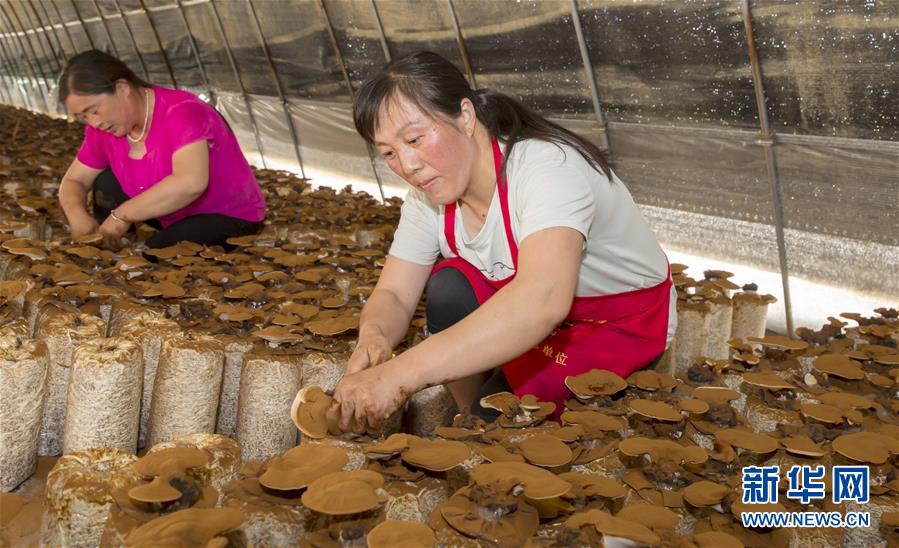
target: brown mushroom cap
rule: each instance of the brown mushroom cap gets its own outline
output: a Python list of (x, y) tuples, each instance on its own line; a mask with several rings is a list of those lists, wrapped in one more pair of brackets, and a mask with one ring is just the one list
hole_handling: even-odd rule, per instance
[(823, 449), (820, 445), (815, 443), (812, 439), (807, 436), (802, 435), (789, 437), (781, 440), (781, 444), (783, 445), (787, 452), (794, 454), (803, 456), (818, 457), (826, 455), (827, 451)]
[(529, 504), (518, 501), (510, 512), (497, 512), (479, 505), (468, 497), (469, 490), (461, 491), (439, 506), (436, 510), (451, 527), (467, 536), (488, 541), (491, 545), (508, 546), (522, 546), (539, 528), (539, 511)]
[(321, 336), (334, 336), (354, 330), (358, 328), (359, 316), (340, 316), (340, 317), (315, 321), (305, 324), (306, 329), (313, 334)]
[(550, 467), (562, 466), (571, 462), (573, 458), (573, 454), (570, 448), (566, 444), (556, 437), (546, 434), (537, 434), (526, 439), (518, 444), (526, 460), (532, 464), (539, 466)]
[(890, 353), (884, 353), (876, 355), (871, 359), (878, 364), (890, 366), (895, 365), (899, 365), (899, 352), (892, 352)]
[(769, 436), (735, 428), (722, 429), (715, 433), (715, 438), (731, 446), (753, 452), (759, 454), (766, 454), (776, 451), (780, 446), (777, 440)]
[(613, 432), (618, 431), (625, 427), (622, 420), (618, 418), (609, 416), (598, 411), (590, 410), (584, 411), (566, 411), (562, 413), (561, 418), (565, 424), (579, 425), (583, 427), (585, 431), (589, 433), (606, 432)]
[(402, 460), (416, 467), (439, 472), (448, 470), (462, 463), (472, 455), (469, 447), (460, 441), (436, 440), (426, 440), (410, 436), (408, 448), (402, 452)]
[(295, 447), (289, 450), (282, 455), (274, 457), (267, 463), (265, 472), (258, 479), (260, 484), (270, 489), (284, 491), (300, 489), (307, 486), (316, 479), (328, 474), (339, 471), (348, 463), (347, 451), (339, 447), (320, 444), (310, 445), (306, 444)]
[(176, 501), (183, 497), (183, 493), (170, 485), (168, 476), (158, 476), (149, 483), (136, 486), (128, 490), (128, 497), (136, 501), (147, 503), (162, 503)]
[(370, 470), (357, 470), (345, 472), (334, 472), (321, 477), (311, 483), (301, 497), (302, 504), (311, 510), (328, 515), (345, 515), (365, 512), (374, 508), (381, 504), (381, 500), (376, 491), (384, 482), (383, 476)]
[(883, 464), (887, 462), (890, 454), (899, 454), (899, 440), (880, 434), (872, 432), (858, 432), (840, 436), (833, 440), (832, 449), (838, 453), (854, 461), (876, 464)]
[(134, 471), (145, 477), (162, 476), (171, 474), (191, 468), (199, 468), (208, 464), (211, 459), (210, 454), (204, 450), (192, 447), (174, 447), (149, 453), (135, 462), (131, 466)]
[(619, 511), (616, 515), (619, 517), (643, 524), (651, 529), (658, 530), (673, 531), (677, 526), (680, 520), (679, 516), (674, 512), (663, 506), (652, 504), (639, 503), (626, 506)]
[(840, 354), (823, 354), (815, 358), (812, 363), (812, 366), (819, 371), (845, 379), (850, 380), (860, 380), (865, 378), (864, 372), (859, 364), (847, 356)]
[(640, 370), (630, 375), (626, 380), (629, 384), (638, 388), (649, 391), (671, 389), (677, 386), (677, 381), (669, 375), (650, 370)]
[(0, 303), (14, 299), (28, 290), (28, 284), (23, 281), (16, 280), (14, 281), (0, 281)]
[(509, 392), (499, 392), (483, 397), (479, 402), (482, 407), (495, 410), (505, 415), (513, 412), (515, 408), (520, 406), (521, 402), (517, 396)]
[(547, 433), (550, 435), (557, 438), (566, 443), (575, 441), (586, 433), (581, 425), (569, 425), (558, 428), (553, 428)]
[(373, 458), (386, 457), (400, 453), (409, 448), (411, 439), (416, 436), (403, 433), (392, 434), (382, 441), (368, 445), (363, 448), (363, 452)]
[(698, 548), (744, 548), (744, 544), (738, 539), (730, 534), (718, 531), (706, 531), (708, 532), (694, 534), (693, 539)]
[(589, 399), (596, 396), (612, 395), (628, 387), (627, 381), (626, 381), (618, 375), (610, 371), (599, 369), (595, 369), (581, 375), (566, 377), (565, 384), (574, 395), (579, 399)]
[(708, 412), (710, 408), (709, 404), (705, 401), (700, 399), (685, 399), (679, 401), (677, 405), (680, 410), (696, 415), (702, 414)]
[(660, 538), (648, 528), (641, 524), (621, 517), (617, 517), (598, 509), (592, 509), (587, 511), (574, 514), (564, 522), (565, 527), (572, 529), (579, 529), (584, 526), (592, 524), (601, 534), (613, 537), (618, 537), (649, 545), (654, 545), (660, 543)]
[(20, 495), (14, 493), (0, 492), (0, 526), (5, 527), (22, 509), (24, 505), (24, 501)]
[(476, 452), (490, 462), (525, 462), (525, 458), (521, 455), (516, 453), (511, 453), (502, 445), (490, 445), (479, 443), (471, 443), (472, 446)]
[(479, 485), (488, 485), (497, 483), (501, 485), (513, 487), (517, 485), (523, 485), (525, 496), (532, 499), (539, 500), (557, 497), (566, 494), (571, 488), (571, 484), (561, 479), (554, 474), (541, 468), (524, 463), (510, 462), (480, 464), (473, 469), (470, 475), (472, 480)]
[(735, 354), (732, 359), (751, 365), (755, 365), (760, 363), (760, 357), (752, 353), (746, 352)]
[(695, 389), (692, 395), (695, 398), (703, 400), (711, 404), (726, 404), (730, 401), (741, 399), (741, 394), (734, 390), (724, 387), (703, 386)]
[(730, 488), (725, 485), (705, 480), (700, 480), (689, 485), (683, 489), (682, 493), (684, 500), (694, 507), (701, 507), (714, 506), (720, 503), (726, 495), (730, 494)]
[(800, 411), (803, 415), (824, 423), (834, 424), (843, 422), (843, 412), (840, 408), (830, 405), (804, 402), (800, 404)]
[(332, 398), (315, 385), (299, 390), (292, 404), (291, 411), (291, 416), (294, 423), (303, 434), (311, 438), (318, 439), (325, 437), (333, 425), (329, 424), (327, 417), (327, 412), (332, 402)]
[(833, 406), (843, 410), (862, 409), (876, 408), (875, 402), (868, 397), (862, 395), (845, 392), (831, 391), (816, 396), (819, 401), (824, 404)]
[(791, 339), (791, 338), (779, 335), (771, 335), (773, 336), (760, 337), (747, 337), (748, 341), (764, 346), (769, 346), (777, 349), (790, 351), (793, 350), (803, 350), (809, 347), (806, 341)]
[(291, 329), (286, 327), (273, 325), (260, 330), (253, 331), (252, 334), (271, 343), (295, 343), (303, 341), (303, 335), (296, 333)]
[(790, 389), (794, 390), (797, 388), (794, 386), (775, 374), (771, 373), (757, 373), (747, 372), (742, 374), (743, 381), (749, 384), (773, 390)]
[(393, 548), (398, 547), (419, 548), (431, 548), (436, 542), (435, 532), (425, 524), (411, 521), (387, 520), (374, 527), (368, 534), (366, 540), (368, 548)]
[(567, 472), (557, 475), (561, 479), (567, 481), (581, 490), (582, 494), (587, 497), (599, 497), (615, 499), (624, 497), (627, 493), (627, 489), (623, 484), (608, 477), (600, 476), (578, 472)]
[(653, 419), (671, 422), (678, 422), (684, 419), (680, 412), (679, 412), (669, 405), (663, 402), (643, 399), (636, 399), (629, 402), (630, 409), (640, 415), (648, 417)]
[(635, 457), (647, 454), (653, 462), (672, 461), (678, 464), (687, 463), (700, 464), (708, 460), (708, 453), (701, 447), (693, 445), (682, 445), (669, 439), (652, 439), (640, 436), (634, 436), (621, 440), (618, 447), (619, 451), (626, 456)]

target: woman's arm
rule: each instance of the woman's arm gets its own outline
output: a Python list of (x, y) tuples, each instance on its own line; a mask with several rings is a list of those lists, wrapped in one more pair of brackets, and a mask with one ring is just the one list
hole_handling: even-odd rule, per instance
[(574, 229), (556, 227), (541, 230), (527, 237), (520, 245), (518, 271), (514, 280), (462, 321), (435, 335), (383, 365), (344, 378), (335, 391), (331, 415), (339, 418), (340, 427), (344, 430), (361, 425), (374, 429), (413, 393), (423, 388), (462, 378), (494, 368), (523, 354), (538, 344), (567, 316), (575, 294), (583, 250), (584, 235)]
[(126, 201), (116, 208), (116, 216), (123, 220), (130, 222), (144, 221), (175, 212), (190, 204), (202, 195), (208, 186), (209, 178), (209, 154), (206, 140), (200, 140), (182, 147), (175, 152), (172, 159), (172, 174), (142, 193)]
[(468, 316), (453, 326), (431, 337), (405, 354), (407, 359), (416, 363), (408, 375), (409, 388), (414, 392), (423, 388), (462, 378), (491, 369), (517, 357), (534, 347), (567, 317), (575, 294), (582, 256), (584, 238), (578, 231), (568, 228), (550, 228), (536, 232), (525, 239), (520, 246), (518, 270), (515, 279)]
[(58, 193), (58, 198), (62, 209), (70, 226), (71, 234), (73, 238), (96, 232), (99, 225), (86, 208), (87, 195), (92, 187), (94, 181), (101, 171), (91, 168), (75, 159), (68, 168), (61, 181)]
[(376, 286), (365, 305), (360, 316), (359, 336), (356, 349), (348, 363), (347, 374), (352, 374), (390, 359), (392, 349), (403, 340), (430, 274), (432, 267), (413, 263), (392, 256), (388, 256)]

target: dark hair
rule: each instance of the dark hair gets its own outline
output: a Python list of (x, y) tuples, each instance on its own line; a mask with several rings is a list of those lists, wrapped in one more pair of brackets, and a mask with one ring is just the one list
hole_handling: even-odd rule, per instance
[(127, 65), (117, 58), (102, 51), (94, 49), (80, 53), (69, 59), (59, 78), (58, 85), (58, 100), (63, 103), (72, 92), (85, 95), (110, 94), (115, 92), (116, 80), (123, 79), (136, 86), (149, 87), (147, 83), (136, 75)]
[(604, 154), (596, 145), (541, 116), (518, 101), (504, 94), (484, 89), (472, 90), (461, 71), (450, 62), (436, 53), (424, 51), (409, 54), (390, 62), (380, 73), (367, 79), (355, 93), (353, 113), (355, 126), (359, 134), (371, 144), (374, 140), (374, 134), (378, 126), (378, 116), (381, 106), (400, 93), (425, 112), (434, 112), (453, 118), (461, 114), (461, 100), (469, 98), (474, 105), (478, 120), (484, 125), (492, 136), (506, 140), (502, 170), (506, 168), (506, 162), (515, 143), (525, 139), (538, 139), (558, 144), (567, 144), (577, 150), (594, 168), (611, 178), (611, 173)]

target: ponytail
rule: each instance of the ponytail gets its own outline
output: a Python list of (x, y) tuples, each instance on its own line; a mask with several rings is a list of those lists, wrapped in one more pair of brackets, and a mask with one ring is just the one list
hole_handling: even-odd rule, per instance
[(405, 97), (426, 113), (443, 115), (454, 119), (461, 114), (461, 101), (467, 97), (474, 104), (477, 118), (487, 129), (490, 136), (505, 140), (503, 172), (514, 144), (526, 139), (535, 139), (572, 146), (595, 169), (611, 179), (611, 172), (604, 154), (596, 145), (538, 114), (518, 101), (504, 94), (484, 89), (472, 90), (462, 73), (452, 63), (435, 53), (426, 51), (409, 54), (390, 62), (382, 72), (366, 80), (356, 92), (353, 113), (355, 126), (359, 134), (372, 145), (378, 125), (378, 115), (382, 106), (398, 94)]
[(591, 166), (611, 179), (611, 172), (604, 154), (597, 146), (580, 136), (541, 116), (520, 102), (504, 94), (484, 89), (479, 89), (472, 92), (473, 100), (478, 119), (488, 130), (491, 135), (501, 137), (506, 141), (504, 150), (503, 169), (514, 145), (521, 140), (536, 139), (559, 144), (566, 144), (578, 151)]

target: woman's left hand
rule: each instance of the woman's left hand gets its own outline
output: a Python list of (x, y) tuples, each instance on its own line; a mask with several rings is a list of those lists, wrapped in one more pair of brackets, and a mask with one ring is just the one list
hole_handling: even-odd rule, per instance
[(408, 371), (396, 365), (392, 359), (384, 363), (344, 377), (338, 384), (333, 394), (333, 403), (328, 412), (330, 420), (335, 421), (342, 431), (353, 431), (357, 433), (369, 432), (374, 433), (378, 431), (385, 420), (401, 407), (414, 390), (410, 388)]
[(131, 226), (131, 223), (126, 223), (115, 219), (110, 215), (100, 226), (98, 232), (103, 238), (103, 242), (106, 247), (111, 249), (116, 250), (122, 247), (122, 238)]

